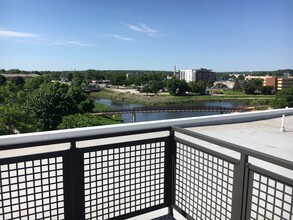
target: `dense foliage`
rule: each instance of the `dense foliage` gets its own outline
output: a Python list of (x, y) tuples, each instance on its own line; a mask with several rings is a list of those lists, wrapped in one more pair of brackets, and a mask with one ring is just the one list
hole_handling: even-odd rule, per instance
[(0, 75), (0, 87), (2, 84), (3, 86), (6, 81), (6, 77), (2, 75)]
[(32, 113), (38, 120), (39, 125), (41, 126), (42, 130), (55, 130), (62, 120), (62, 117), (68, 115), (73, 114), (90, 112), (94, 107), (94, 105), (91, 100), (89, 100), (85, 94), (83, 94), (79, 88), (66, 85), (67, 84), (53, 83), (46, 83), (41, 85), (38, 89), (33, 91), (27, 100), (27, 107), (28, 111)]
[(181, 95), (185, 95), (189, 90), (188, 83), (187, 85), (186, 81), (174, 78), (171, 79), (167, 81), (167, 86), (168, 90), (171, 95), (175, 95), (179, 96)]
[(240, 84), (238, 79), (236, 79), (236, 80), (233, 87), (233, 91), (242, 91), (242, 88)]
[(261, 79), (252, 79), (247, 81), (246, 81), (244, 85), (243, 89), (246, 94), (251, 94), (260, 93), (262, 90), (263, 84), (263, 80)]
[(205, 94), (207, 85), (204, 81), (200, 81), (196, 82), (189, 82), (188, 87), (189, 85), (189, 90), (191, 93), (203, 95)]
[[(109, 120), (108, 120), (103, 117), (95, 116), (91, 116), (93, 115), (86, 113), (88, 114), (79, 114), (69, 115), (62, 117), (62, 122), (58, 125), (58, 129), (76, 128), (94, 126), (101, 125), (105, 125), (109, 123)], [(111, 123), (115, 123), (115, 121), (111, 120)], [(116, 123), (119, 123), (117, 120)]]
[(287, 88), (279, 92), (275, 95), (275, 99), (273, 101), (272, 99), (271, 106), (274, 108), (278, 108), (293, 107), (293, 87), (289, 87), (291, 88)]
[[(74, 114), (81, 114), (91, 112), (94, 107), (93, 101), (77, 87), (71, 86), (64, 84), (48, 82), (44, 77), (37, 77), (26, 81), (22, 80), (18, 77), (11, 80), (6, 80), (0, 87), (0, 135), (7, 134), (31, 132), (57, 129), (59, 124), (62, 122), (63, 117)], [(100, 123), (96, 123), (93, 125), (97, 125)]]
[(16, 86), (12, 81), (6, 81), (0, 88), (0, 134), (9, 134), (16, 133), (20, 132), (20, 133), (36, 131), (40, 130), (36, 122), (36, 118), (34, 118), (30, 112), (28, 112), (25, 106), (27, 94), (23, 91), (21, 86)]
[(205, 94), (207, 85), (206, 84), (204, 81), (192, 82), (187, 83), (186, 81), (174, 78), (173, 78), (167, 81), (167, 87), (170, 94), (176, 96), (180, 96), (185, 95), (188, 93), (198, 94), (201, 95)]

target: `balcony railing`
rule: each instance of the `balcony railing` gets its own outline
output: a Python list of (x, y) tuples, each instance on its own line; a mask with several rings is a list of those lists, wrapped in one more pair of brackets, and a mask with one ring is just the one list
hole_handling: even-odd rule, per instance
[[(248, 163), (251, 157), (282, 167), (289, 170), (293, 170), (293, 163), (279, 158), (187, 130), (183, 127), (246, 121), (278, 117), (284, 114), (293, 115), (293, 109), (269, 111), (204, 117), (132, 124), (76, 129), (29, 134), (5, 136), (0, 137), (0, 219), (124, 219), (167, 208), (169, 215), (173, 215), (173, 210), (188, 219), (216, 219), (221, 220), (236, 219), (293, 219), (293, 180), (274, 172), (263, 169), (254, 164)], [(201, 144), (202, 141), (235, 151), (238, 156), (233, 157), (206, 147)], [(150, 213), (148, 219), (155, 218)]]

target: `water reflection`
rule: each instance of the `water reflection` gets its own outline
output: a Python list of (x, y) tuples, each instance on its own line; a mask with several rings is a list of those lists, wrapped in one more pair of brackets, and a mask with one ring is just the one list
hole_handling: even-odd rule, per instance
[[(155, 120), (172, 119), (180, 118), (193, 117), (200, 116), (213, 115), (220, 114), (217, 112), (162, 112), (158, 113), (137, 113), (136, 116), (136, 122), (151, 121)], [(127, 103), (120, 101), (116, 101), (105, 99), (99, 99), (95, 101), (98, 102), (110, 107), (111, 109), (116, 110), (122, 110), (131, 109), (135, 107), (140, 107), (144, 105), (142, 105), (137, 104)], [(195, 102), (191, 103), (187, 103), (179, 104), (187, 107), (190, 106), (213, 106), (234, 107), (239, 107), (243, 105), (243, 103), (239, 102)], [(122, 116), (124, 123), (130, 123), (132, 119), (130, 114), (122, 114)]]

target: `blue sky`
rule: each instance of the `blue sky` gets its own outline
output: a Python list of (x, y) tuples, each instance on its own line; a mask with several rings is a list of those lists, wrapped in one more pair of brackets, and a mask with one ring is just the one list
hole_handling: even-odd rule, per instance
[(89, 69), (112, 70), (172, 70), (175, 64), (178, 69), (207, 68), (217, 71), (233, 71), (274, 70), (293, 67), (293, 0), (285, 0), (180, 0), (69, 0), (0, 0), (0, 69), (9, 69), (16, 68), (24, 70), (82, 70)]

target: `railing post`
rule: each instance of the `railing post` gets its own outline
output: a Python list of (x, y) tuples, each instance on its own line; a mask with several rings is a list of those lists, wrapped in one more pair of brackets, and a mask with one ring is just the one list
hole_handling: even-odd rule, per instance
[(130, 122), (135, 123), (136, 123), (136, 112), (134, 110), (132, 113), (132, 121)]
[[(286, 131), (285, 128), (284, 123), (285, 125), (285, 114), (283, 114), (282, 117), (282, 121), (280, 130), (281, 132), (285, 132)], [(286, 109), (288, 108), (287, 106)]]
[(176, 144), (174, 138), (174, 133), (175, 133), (171, 128), (169, 135), (169, 139), (167, 147), (166, 145), (165, 162), (165, 202), (166, 202), (169, 209), (169, 214), (173, 216), (173, 207), (175, 203), (175, 162)]
[(72, 141), (68, 156), (67, 166), (66, 171), (67, 173), (64, 186), (66, 200), (66, 219), (76, 220), (80, 220), (85, 219), (85, 207), (84, 184), (84, 166), (83, 155), (76, 147), (76, 142)]
[(234, 219), (245, 220), (246, 209), (247, 201), (247, 195), (249, 179), (248, 170), (248, 156), (244, 154), (241, 154), (240, 164), (235, 165), (234, 174), (234, 181), (232, 207), (232, 218), (230, 219)]

